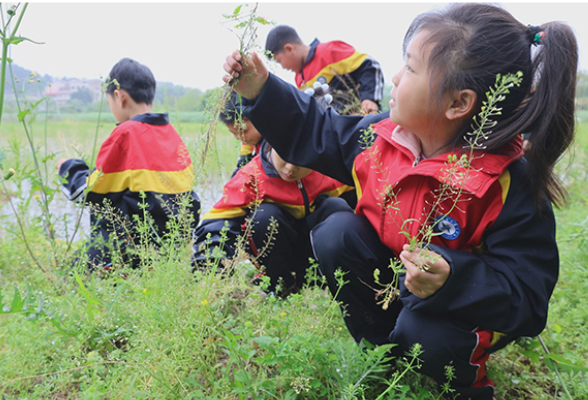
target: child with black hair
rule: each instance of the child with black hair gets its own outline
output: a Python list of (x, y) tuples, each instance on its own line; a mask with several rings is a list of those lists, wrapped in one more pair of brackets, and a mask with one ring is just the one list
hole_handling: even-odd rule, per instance
[(198, 196), (192, 191), (193, 177), (192, 162), (187, 148), (175, 129), (169, 122), (167, 113), (151, 113), (156, 86), (155, 78), (149, 68), (129, 58), (124, 58), (114, 65), (108, 77), (106, 93), (109, 106), (118, 124), (101, 146), (96, 159), (96, 166), (91, 172), (85, 161), (78, 159), (60, 159), (56, 166), (64, 181), (61, 188), (68, 199), (74, 201), (85, 201), (90, 204), (91, 236), (87, 248), (88, 270), (109, 270), (113, 265), (113, 251), (121, 252), (123, 262), (137, 268), (140, 259), (130, 253), (131, 248), (140, 240), (139, 235), (132, 226), (136, 217), (143, 222), (148, 216), (152, 221), (151, 243), (155, 243), (168, 232), (168, 221), (179, 217), (184, 208), (190, 221), (188, 232), (198, 223), (200, 204)]
[(237, 93), (233, 92), (228, 98), (225, 103), (222, 110), (219, 115), (219, 120), (224, 123), (236, 139), (240, 141), (241, 145), (236, 167), (231, 176), (232, 177), (236, 174), (238, 170), (248, 163), (255, 155), (259, 154), (263, 139), (257, 130), (253, 125), (250, 120), (243, 116), (243, 109), (242, 104)]
[(355, 194), (352, 188), (317, 172), (290, 164), (283, 160), (265, 141), (258, 156), (238, 171), (232, 179), (225, 184), (222, 197), (203, 218), (195, 233), (193, 265), (204, 272), (223, 259), (221, 268), (235, 256), (240, 236), (245, 235), (244, 248), (256, 265), (263, 267), (263, 273), (270, 277), (269, 291), (278, 291), (282, 296), (298, 291), (305, 283), (306, 270), (310, 267), (309, 258), (313, 257), (310, 244), (309, 231), (318, 223), (331, 214), (340, 211), (352, 211), (349, 201), (354, 206)]
[[(334, 99), (331, 105), (340, 113), (347, 114), (363, 112), (364, 114), (377, 113), (380, 109), (380, 103), (383, 97), (384, 77), (380, 64), (369, 55), (359, 52), (349, 44), (338, 40), (323, 43), (316, 39), (309, 45), (304, 44), (295, 29), (286, 25), (278, 25), (271, 30), (266, 39), (265, 50), (285, 69), (291, 70), (296, 74), (295, 79), (297, 87), (301, 90), (314, 87), (315, 83), (328, 84)], [(360, 104), (360, 111), (354, 103), (357, 99)]]
[[(552, 203), (562, 204), (566, 193), (553, 168), (574, 138), (574, 103), (578, 56), (577, 42), (571, 27), (556, 21), (533, 27), (521, 23), (499, 6), (477, 3), (458, 3), (417, 16), (404, 38), (405, 65), (394, 77), (389, 112), (365, 117), (337, 115), (329, 109), (322, 111), (314, 101), (269, 73), (255, 52), (245, 62), (237, 51), (226, 58), (224, 82), (240, 77), (233, 87), (249, 102), (249, 117), (262, 135), (285, 159), (355, 186), (359, 197), (356, 213), (336, 212), (311, 231), (313, 250), (331, 291), (345, 308), (344, 319), (353, 338), (378, 345), (394, 342), (393, 353), (400, 356), (418, 342), (423, 348), (421, 371), (441, 383), (446, 381), (445, 366), (452, 366), (456, 377), (450, 383), (458, 399), (493, 399), (494, 387), (485, 370), (489, 355), (518, 337), (538, 335), (546, 325), (549, 301), (558, 277), (559, 262)], [(487, 94), (506, 77), (512, 84), (480, 136), (471, 141), (481, 112), (488, 109)], [(381, 284), (393, 284), (397, 277), (389, 265), (392, 259), (400, 262), (404, 269), (396, 286), (400, 296), (383, 308), (372, 289), (380, 287), (373, 274), (377, 268)], [(531, 145), (523, 157), (520, 133), (529, 133)], [(348, 282), (340, 289), (335, 275), (340, 268)]]

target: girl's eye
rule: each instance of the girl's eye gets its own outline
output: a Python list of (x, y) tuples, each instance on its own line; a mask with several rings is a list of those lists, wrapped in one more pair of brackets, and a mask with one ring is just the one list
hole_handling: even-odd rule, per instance
[(413, 70), (407, 63), (406, 67), (407, 71), (412, 72), (413, 72)]

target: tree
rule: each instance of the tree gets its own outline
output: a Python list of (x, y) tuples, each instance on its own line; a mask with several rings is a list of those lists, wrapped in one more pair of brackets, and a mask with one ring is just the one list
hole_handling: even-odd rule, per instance
[(93, 95), (89, 88), (83, 87), (79, 87), (76, 91), (72, 93), (69, 101), (78, 100), (84, 106), (91, 104), (93, 101)]
[(61, 107), (60, 111), (66, 113), (76, 113), (87, 112), (91, 108), (93, 101), (93, 97), (92, 93), (89, 89), (84, 87), (81, 87), (74, 91), (71, 95), (69, 100)]
[(200, 90), (196, 89), (190, 89), (183, 95), (176, 100), (176, 104), (178, 111), (192, 112), (197, 111), (203, 111), (202, 103), (200, 101), (201, 97), (202, 99), (203, 94)]

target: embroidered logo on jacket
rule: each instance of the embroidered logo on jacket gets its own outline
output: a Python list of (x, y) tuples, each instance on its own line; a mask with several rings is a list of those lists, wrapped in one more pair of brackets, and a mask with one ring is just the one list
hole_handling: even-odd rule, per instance
[(441, 215), (436, 218), (434, 224), (433, 228), (434, 232), (440, 234), (441, 237), (448, 240), (455, 240), (460, 236), (461, 232), (461, 228), (456, 220), (451, 217)]

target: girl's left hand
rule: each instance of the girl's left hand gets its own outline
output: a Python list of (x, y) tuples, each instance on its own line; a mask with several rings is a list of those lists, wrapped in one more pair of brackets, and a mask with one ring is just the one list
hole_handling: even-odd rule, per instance
[(444, 285), (450, 273), (450, 267), (446, 260), (437, 253), (426, 249), (416, 249), (409, 252), (409, 245), (405, 243), (403, 250), (400, 254), (400, 259), (403, 263), (406, 270), (406, 274), (404, 284), (409, 291), (419, 298), (424, 299), (434, 294), (440, 288)]

